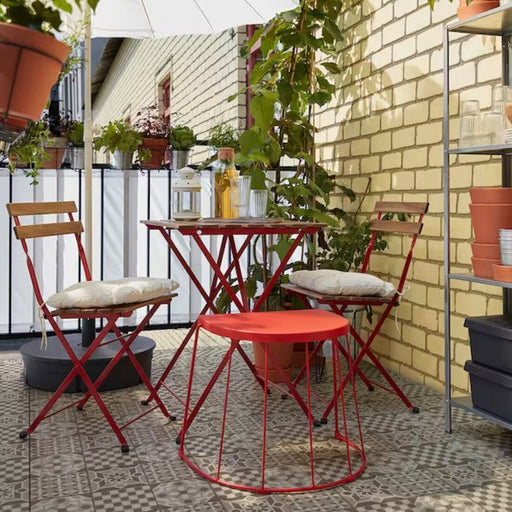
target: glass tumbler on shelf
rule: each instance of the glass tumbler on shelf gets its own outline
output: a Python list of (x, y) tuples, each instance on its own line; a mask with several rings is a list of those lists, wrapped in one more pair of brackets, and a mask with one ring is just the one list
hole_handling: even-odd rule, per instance
[(257, 189), (250, 191), (250, 204), (249, 202), (250, 215), (251, 217), (260, 218), (266, 217), (267, 210), (268, 194), (268, 189)]
[(480, 145), (482, 144), (482, 120), (480, 112), (480, 105), (478, 100), (465, 100), (461, 102), (461, 109), (459, 133), (459, 147), (468, 147)]
[(232, 216), (235, 218), (245, 218), (249, 216), (249, 204), (250, 196), (251, 176), (243, 175), (239, 175), (238, 177), (230, 179)]
[(493, 112), (485, 112), (483, 115), (483, 122), (482, 145), (495, 145), (504, 143), (505, 127), (505, 118), (502, 112), (491, 111)]
[(512, 86), (499, 84), (493, 87), (493, 95), (492, 110), (496, 112), (500, 112), (504, 114), (506, 105), (512, 103)]
[(493, 89), (493, 99), (492, 110), (495, 112), (501, 113), (504, 119), (504, 143), (511, 143), (512, 133), (512, 86), (506, 85), (496, 85)]

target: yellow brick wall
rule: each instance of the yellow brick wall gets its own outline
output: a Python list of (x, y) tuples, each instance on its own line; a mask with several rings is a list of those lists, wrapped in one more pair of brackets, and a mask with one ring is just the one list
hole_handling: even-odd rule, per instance
[[(341, 25), (346, 38), (339, 56), (339, 62), (344, 71), (338, 82), (338, 92), (334, 102), (316, 114), (320, 129), (317, 136), (318, 153), (322, 162), (337, 174), (340, 182), (361, 193), (371, 177), (371, 190), (363, 205), (363, 212), (370, 215), (377, 200), (430, 201), (430, 208), (409, 274), (410, 289), (404, 296), (396, 318), (389, 318), (374, 346), (382, 362), (406, 377), (441, 390), (444, 382), (443, 344), (444, 328), (443, 268), (442, 125), (443, 107), (442, 47), (443, 25), (454, 20), (458, 1), (440, 0), (433, 13), (425, 0), (355, 0), (345, 5)], [(500, 41), (493, 37), (473, 36), (454, 36), (451, 48), (451, 140), (455, 144), (458, 137), (458, 107), (460, 99), (480, 99), (482, 109), (490, 108), (492, 87), (501, 80)], [(453, 158), (451, 176), (451, 192), (452, 232), (451, 257), (454, 270), (468, 271), (470, 267), (472, 229), (469, 214), (469, 186), (499, 186), (501, 178), (500, 160), (477, 156)], [(460, 392), (468, 390), (468, 379), (462, 365), (470, 358), (467, 331), (463, 326), (464, 317), (499, 313), (501, 309), (501, 289), (453, 281), (452, 301), (453, 385)], [(396, 284), (407, 244), (390, 238), (391, 248), (372, 262), (372, 270)], [(355, 206), (344, 201), (343, 206), (349, 210)]]
[[(245, 100), (241, 97), (231, 102), (226, 101), (229, 96), (239, 91), (246, 83), (246, 64), (239, 56), (240, 43), (246, 38), (244, 28), (206, 36), (185, 36), (140, 40), (125, 40), (95, 101), (93, 112), (94, 125), (102, 126), (110, 120), (129, 117), (133, 118), (140, 107), (161, 103), (161, 84), (166, 78), (171, 77), (171, 95), (172, 123), (188, 125), (193, 128), (199, 139), (207, 139), (210, 128), (220, 122), (226, 122), (239, 129), (245, 128)], [(195, 147), (192, 161), (201, 161), (206, 155), (206, 149)]]

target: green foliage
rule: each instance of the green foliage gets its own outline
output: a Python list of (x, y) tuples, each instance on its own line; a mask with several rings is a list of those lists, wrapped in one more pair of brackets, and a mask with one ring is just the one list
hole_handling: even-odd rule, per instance
[[(271, 185), (275, 203), (270, 215), (299, 220), (315, 220), (336, 226), (344, 212), (330, 208), (329, 203), (333, 192), (352, 197), (352, 190), (338, 186), (331, 171), (315, 163), (314, 139), (316, 128), (311, 120), (314, 106), (322, 106), (331, 102), (336, 91), (334, 76), (341, 72), (337, 45), (344, 37), (337, 25), (342, 3), (336, 0), (302, 0), (297, 9), (278, 15), (273, 21), (257, 30), (242, 52), (248, 56), (248, 51), (259, 39), (262, 57), (253, 69), (248, 90), (251, 98), (250, 109), (255, 125), (240, 135), (240, 151), (236, 160), (243, 170), (279, 170), (282, 162), (293, 162), (296, 167), (295, 176), (281, 181), (279, 172), (277, 182)], [(315, 58), (316, 54), (323, 55), (323, 61), (317, 62)]]
[(28, 167), (24, 171), (25, 175), (32, 178), (31, 184), (35, 185), (38, 183), (36, 179), (45, 161), (49, 160), (49, 156), (45, 150), (45, 146), (49, 146), (53, 140), (51, 136), (48, 128), (42, 120), (35, 122), (31, 122), (25, 132), (9, 147), (9, 168), (11, 172), (14, 172), (17, 163), (22, 163)]
[(173, 149), (178, 150), (189, 150), (195, 145), (197, 140), (195, 135), (192, 129), (188, 127), (179, 125), (170, 129), (169, 136), (169, 140), (171, 145)]
[(212, 128), (209, 133), (209, 145), (214, 148), (218, 148), (227, 147), (237, 150), (239, 149), (239, 137), (237, 132), (234, 127), (226, 123), (219, 123)]
[(142, 135), (140, 134), (131, 127), (129, 123), (123, 120), (115, 120), (117, 121), (112, 121), (102, 128), (100, 136), (94, 139), (94, 143), (95, 149), (99, 149), (104, 148), (111, 152), (117, 150), (125, 152), (132, 153), (136, 151), (142, 142)]
[[(67, 0), (53, 0), (44, 2), (39, 0), (32, 1), (20, 0), (0, 0), (0, 22), (11, 23), (46, 33), (50, 33), (53, 31), (59, 31), (62, 23), (61, 11), (67, 13), (72, 13), (74, 7), (72, 3)], [(99, 0), (87, 0), (87, 4), (94, 10)], [(75, 7), (81, 10), (81, 4), (80, 0), (74, 0)]]
[[(350, 223), (341, 228), (333, 229), (328, 230), (326, 234), (327, 238), (318, 249), (317, 256), (317, 264), (319, 268), (326, 269), (334, 269), (342, 271), (354, 271), (358, 269), (363, 261), (365, 253), (371, 238), (370, 223), (368, 220), (360, 224), (354, 223)], [(380, 234), (375, 240), (374, 251), (382, 251), (386, 249), (388, 245)]]
[(71, 121), (69, 124), (67, 134), (66, 133), (68, 143), (75, 147), (84, 147), (84, 126), (83, 122), (79, 121)]

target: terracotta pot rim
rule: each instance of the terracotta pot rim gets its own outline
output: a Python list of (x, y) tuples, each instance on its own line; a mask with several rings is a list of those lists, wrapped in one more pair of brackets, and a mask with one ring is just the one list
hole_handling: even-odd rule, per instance
[[(44, 54), (57, 60), (63, 64), (69, 52), (69, 46), (49, 34), (32, 29), (19, 25), (11, 23), (0, 22), (0, 44), (5, 43), (20, 45), (38, 53)], [(45, 51), (40, 51), (40, 46), (46, 46)]]
[(501, 262), (501, 259), (499, 258), (495, 259), (495, 258), (490, 259), (486, 258), (483, 258), (471, 257), (472, 261), (483, 262)]
[(504, 208), (504, 207), (508, 208), (512, 208), (512, 203), (472, 203), (469, 205), (471, 210), (471, 208), (490, 208), (497, 207)]
[(486, 243), (476, 242), (477, 241), (473, 242), (470, 244), (474, 246), (476, 245), (480, 246), (493, 247), (499, 247), (499, 243)]

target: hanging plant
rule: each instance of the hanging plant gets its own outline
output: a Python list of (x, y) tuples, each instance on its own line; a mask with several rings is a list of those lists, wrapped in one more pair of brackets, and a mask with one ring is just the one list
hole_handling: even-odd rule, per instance
[[(0, 140), (11, 142), (26, 128), (29, 122), (39, 119), (53, 85), (58, 79), (69, 52), (69, 46), (52, 35), (60, 30), (62, 22), (61, 11), (69, 13), (73, 12), (73, 5), (66, 0), (56, 0), (45, 2), (38, 0), (33, 1), (15, 0), (0, 0), (0, 61), (2, 65), (2, 79), (0, 85)], [(94, 9), (98, 0), (87, 0), (89, 5)]]

